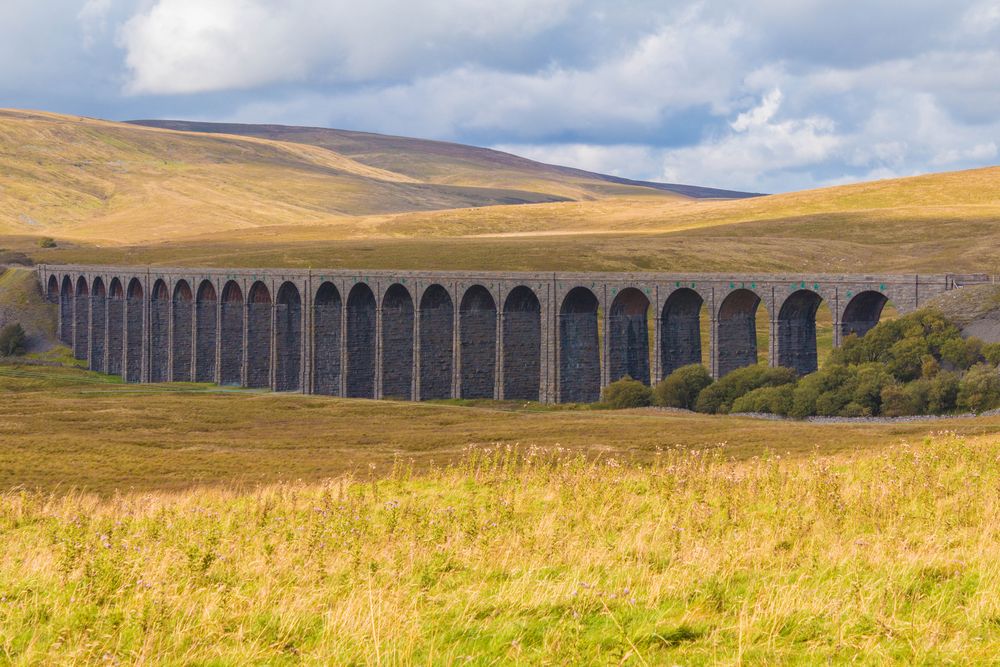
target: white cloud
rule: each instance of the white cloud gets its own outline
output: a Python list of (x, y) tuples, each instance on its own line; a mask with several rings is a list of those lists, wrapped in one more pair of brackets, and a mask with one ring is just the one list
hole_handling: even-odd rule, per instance
[(500, 4), (489, 0), (415, 0), (403, 3), (386, 0), (289, 0), (281, 4), (255, 0), (159, 0), (151, 7), (131, 18), (122, 29), (121, 37), (133, 77), (128, 90), (133, 93), (174, 94), (249, 88), (268, 84), (299, 81), (309, 74), (325, 82), (353, 82), (408, 75), (440, 60), (473, 55), (473, 45), (484, 50), (516, 49), (520, 41), (560, 22), (572, 6), (574, 0), (508, 0)]

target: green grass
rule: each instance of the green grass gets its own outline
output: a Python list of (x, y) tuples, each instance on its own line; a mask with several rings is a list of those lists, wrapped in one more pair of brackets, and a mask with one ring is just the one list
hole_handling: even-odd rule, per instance
[(129, 490), (170, 490), (206, 485), (323, 479), (349, 473), (386, 473), (399, 458), (410, 462), (419, 470), (457, 460), (466, 447), (498, 443), (566, 449), (591, 456), (610, 455), (638, 461), (651, 461), (659, 450), (674, 447), (703, 451), (719, 449), (741, 460), (771, 450), (789, 456), (804, 456), (819, 448), (827, 452), (877, 448), (947, 430), (970, 436), (1000, 432), (1000, 417), (891, 424), (820, 424), (717, 417), (652, 409), (627, 411), (593, 410), (585, 406), (543, 406), (536, 403), (469, 401), (422, 403), (339, 399), (192, 384), (129, 385), (100, 374), (71, 368), (0, 364), (0, 395), (4, 408), (0, 421), (0, 490), (18, 486), (46, 490), (78, 488), (103, 494)]
[(18, 491), (0, 495), (0, 657), (11, 664), (629, 664), (991, 664), (1000, 650), (1000, 502), (1000, 447), (995, 438), (962, 439), (946, 434), (927, 441), (831, 456), (782, 457), (775, 454), (731, 462), (723, 450), (665, 449), (640, 467), (611, 454), (594, 460), (569, 452), (483, 446), (469, 448), (452, 464), (419, 471), (400, 461), (379, 479), (363, 473), (319, 483), (294, 482), (247, 488), (198, 489), (175, 493), (131, 493), (105, 499), (77, 493), (40, 494)]

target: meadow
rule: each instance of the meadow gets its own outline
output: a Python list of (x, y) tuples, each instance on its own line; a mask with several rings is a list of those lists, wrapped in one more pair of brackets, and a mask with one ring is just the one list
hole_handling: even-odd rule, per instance
[(346, 475), (331, 480), (98, 496), (84, 493), (11, 491), (0, 495), (0, 660), (12, 664), (719, 664), (897, 664), (990, 663), (1000, 649), (1000, 495), (1000, 447), (995, 438), (966, 438), (942, 432), (883, 447), (789, 457), (774, 452), (734, 461), (728, 449), (657, 448), (643, 464), (615, 454), (591, 458), (569, 449), (471, 445), (456, 460), (419, 471), (400, 459), (382, 476)]

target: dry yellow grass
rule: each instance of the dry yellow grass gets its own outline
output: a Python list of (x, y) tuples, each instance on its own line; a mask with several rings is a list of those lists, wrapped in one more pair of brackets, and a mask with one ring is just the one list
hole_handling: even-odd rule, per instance
[(457, 465), (414, 474), (403, 462), (386, 479), (342, 478), (323, 483), (122, 495), (109, 500), (80, 494), (0, 494), (0, 659), (13, 664), (686, 664), (991, 664), (1000, 650), (1000, 502), (1000, 447), (995, 438), (958, 439), (944, 433), (933, 440), (831, 457), (728, 459), (725, 452), (664, 451), (643, 468), (611, 457), (592, 462), (565, 452), (474, 447)]

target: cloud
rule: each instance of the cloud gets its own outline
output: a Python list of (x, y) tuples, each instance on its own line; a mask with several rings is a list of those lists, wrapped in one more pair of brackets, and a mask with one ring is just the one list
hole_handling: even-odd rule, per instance
[(754, 190), (778, 191), (883, 175), (977, 166), (996, 162), (1000, 127), (1000, 5), (996, 0), (873, 0), (864, 4), (831, 0), (687, 1), (623, 0), (612, 7), (602, 0), (365, 0), (9, 0), (0, 20), (0, 96), (6, 104), (117, 118), (162, 117), (332, 126), (503, 147), (536, 158), (641, 179), (660, 179)]
[(521, 42), (561, 21), (574, 3), (570, 0), (509, 0), (499, 3), (476, 0), (415, 0), (404, 4), (390, 0), (289, 0), (281, 4), (255, 0), (160, 0), (128, 21), (121, 32), (132, 77), (128, 90), (132, 93), (175, 94), (239, 89), (277, 83), (302, 81), (307, 75), (326, 83), (360, 82), (403, 77), (434, 69), (440, 63), (463, 59), (503, 62), (512, 59), (504, 53), (518, 48)]

